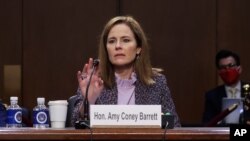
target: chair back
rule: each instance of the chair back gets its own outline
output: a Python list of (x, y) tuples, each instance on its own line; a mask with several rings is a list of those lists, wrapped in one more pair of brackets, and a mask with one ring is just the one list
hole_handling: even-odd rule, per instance
[(68, 100), (68, 105), (67, 114), (66, 123), (66, 127), (74, 127), (74, 124), (73, 126), (71, 122), (72, 116), (72, 115), (74, 108), (77, 98), (77, 95), (75, 95), (71, 96)]

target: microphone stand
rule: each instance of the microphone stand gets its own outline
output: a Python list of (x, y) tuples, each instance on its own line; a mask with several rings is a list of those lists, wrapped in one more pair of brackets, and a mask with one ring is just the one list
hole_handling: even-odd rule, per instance
[(99, 59), (95, 59), (93, 62), (92, 71), (90, 75), (90, 77), (88, 81), (86, 89), (84, 102), (83, 105), (84, 103), (84, 108), (83, 121), (76, 121), (75, 126), (76, 129), (84, 129), (89, 128), (90, 130), (90, 123), (89, 108), (90, 103), (89, 105), (88, 94), (88, 92), (92, 78), (93, 74), (95, 71), (95, 70), (99, 63)]

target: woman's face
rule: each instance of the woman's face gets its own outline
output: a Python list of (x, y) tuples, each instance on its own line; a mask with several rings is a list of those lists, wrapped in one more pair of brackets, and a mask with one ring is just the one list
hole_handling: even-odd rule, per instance
[(110, 31), (108, 35), (107, 44), (106, 43), (107, 50), (109, 57), (110, 62), (116, 67), (122, 67), (129, 66), (131, 67), (134, 60), (135, 60), (136, 54), (139, 54), (141, 50), (141, 48), (139, 47), (137, 47), (137, 43), (133, 33), (131, 29), (125, 24), (118, 24), (114, 26), (113, 26)]

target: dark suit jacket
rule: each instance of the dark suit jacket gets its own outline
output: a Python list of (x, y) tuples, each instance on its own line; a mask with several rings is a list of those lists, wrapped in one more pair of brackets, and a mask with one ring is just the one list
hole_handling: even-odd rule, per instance
[(205, 93), (205, 104), (203, 116), (202, 120), (203, 124), (206, 124), (208, 122), (221, 112), (222, 98), (227, 96), (226, 94), (225, 87), (226, 86), (222, 85), (217, 87), (216, 88), (209, 91)]
[[(202, 119), (202, 123), (205, 125), (207, 123), (211, 120), (222, 111), (222, 99), (223, 97), (227, 97), (225, 87), (225, 85), (221, 85), (205, 93), (205, 102), (203, 115)], [(246, 83), (242, 82), (241, 82), (241, 87)], [(241, 91), (241, 97), (243, 97), (242, 93)], [(242, 91), (242, 87), (241, 90)]]

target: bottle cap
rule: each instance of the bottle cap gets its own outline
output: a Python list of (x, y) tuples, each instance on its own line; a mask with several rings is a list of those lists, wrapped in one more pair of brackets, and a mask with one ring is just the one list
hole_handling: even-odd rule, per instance
[(16, 100), (17, 102), (18, 98), (19, 97), (13, 97), (15, 96), (11, 97), (10, 98), (11, 102), (12, 100)]
[(37, 100), (38, 103), (44, 103), (45, 102), (45, 98), (43, 97), (38, 97)]

